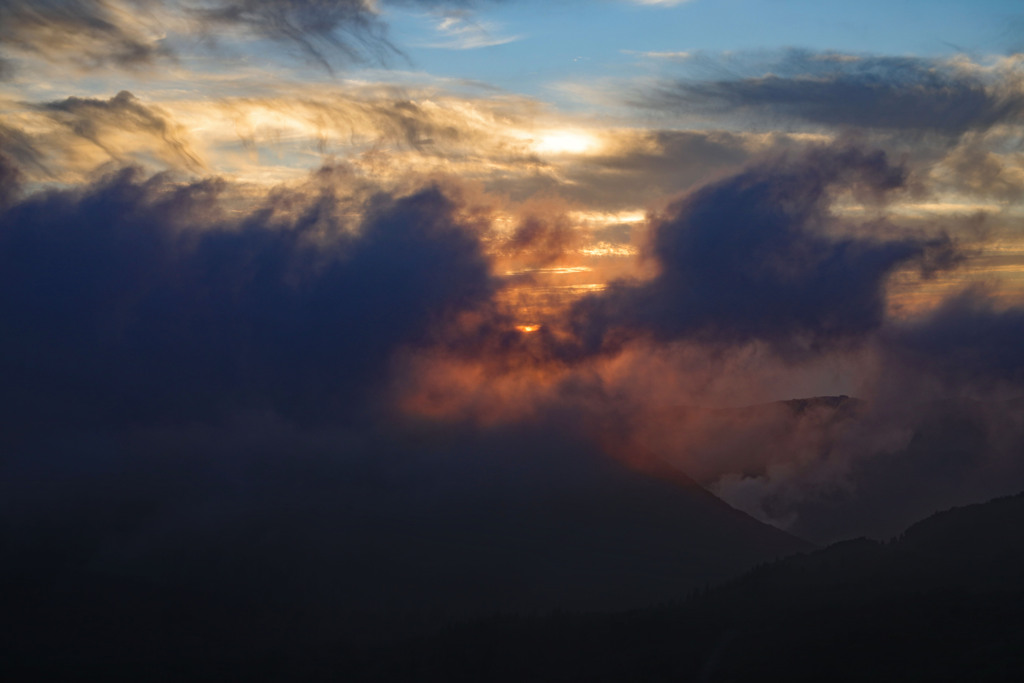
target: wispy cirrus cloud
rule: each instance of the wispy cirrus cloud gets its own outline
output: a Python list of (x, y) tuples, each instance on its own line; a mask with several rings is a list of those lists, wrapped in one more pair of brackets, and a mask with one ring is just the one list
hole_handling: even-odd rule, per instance
[(198, 17), (203, 31), (215, 36), (219, 27), (238, 28), (253, 35), (296, 47), (308, 59), (331, 71), (335, 61), (348, 62), (381, 61), (396, 51), (386, 38), (386, 25), (379, 18), (374, 4), (366, 0), (333, 0), (327, 3), (310, 0), (201, 0), (196, 6), (186, 8), (191, 16)]
[(523, 37), (519, 35), (502, 35), (501, 27), (495, 23), (477, 20), (472, 12), (465, 10), (455, 10), (444, 13), (434, 28), (440, 38), (440, 41), (423, 43), (423, 47), (459, 50), (468, 50), (503, 45), (519, 40)]
[[(254, 39), (272, 41), (330, 72), (339, 65), (383, 63), (402, 53), (387, 38), (387, 25), (373, 0), (140, 0), (3, 0), (0, 4), (0, 49), (4, 54), (0, 76), (11, 73), (18, 56), (38, 57), (83, 69), (93, 69), (108, 65), (135, 70), (177, 58), (180, 53), (195, 50), (197, 41), (208, 45)], [(489, 25), (472, 21), (465, 10), (454, 10), (437, 28), (448, 40), (444, 46), (464, 49), (504, 43), (516, 38), (494, 36)], [(406, 0), (401, 3), (435, 8), (449, 3), (427, 0)]]
[(684, 51), (647, 51), (621, 50), (625, 54), (635, 55), (651, 59), (675, 61), (683, 61), (691, 59), (694, 55), (690, 52)]
[(41, 2), (22, 0), (3, 0), (0, 4), (0, 50), (6, 53), (28, 54), (55, 61), (73, 61), (81, 68), (98, 67), (108, 64), (129, 68), (148, 65), (171, 55), (164, 36), (151, 12), (161, 6), (159, 0), (48, 0)]
[(913, 130), (958, 135), (973, 130), (985, 130), (1000, 123), (1019, 123), (1024, 115), (1024, 92), (1020, 67), (1015, 59), (1005, 60), (1000, 67), (986, 69), (967, 61), (828, 53), (791, 50), (761, 68), (762, 74), (746, 77), (743, 72), (759, 67), (745, 66), (741, 56), (732, 56), (727, 68), (736, 74), (728, 78), (663, 80), (632, 100), (638, 106), (669, 112), (711, 114), (736, 118), (776, 120), (780, 117), (826, 126), (909, 131)]

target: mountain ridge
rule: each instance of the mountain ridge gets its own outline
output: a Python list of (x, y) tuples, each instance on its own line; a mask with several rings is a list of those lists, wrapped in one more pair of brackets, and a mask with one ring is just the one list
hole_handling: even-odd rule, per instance
[[(483, 681), (723, 681), (770, 680), (805, 681), (1016, 681), (1024, 671), (1024, 558), (1018, 523), (1024, 520), (1024, 493), (979, 504), (955, 507), (926, 517), (889, 542), (856, 538), (761, 565), (733, 580), (698, 592), (682, 602), (644, 610), (593, 616), (556, 615), (528, 618), (510, 617), (458, 627), (437, 638), (403, 644), (390, 653), (404, 652), (392, 668), (370, 666), (380, 651), (353, 661), (354, 681), (370, 667), (382, 676), (371, 680), (472, 681), (466, 661)], [(959, 553), (961, 541), (974, 538), (975, 552)], [(991, 530), (978, 539), (978, 528)]]

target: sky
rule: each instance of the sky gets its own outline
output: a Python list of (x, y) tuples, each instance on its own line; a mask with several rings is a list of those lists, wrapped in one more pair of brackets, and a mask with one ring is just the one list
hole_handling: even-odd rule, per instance
[(507, 452), (509, 442), (552, 457), (551, 471), (572, 480), (558, 454), (592, 452), (659, 481), (683, 476), (756, 519), (814, 542), (891, 534), (933, 510), (1019, 491), (1024, 480), (1024, 10), (1012, 1), (596, 0), (0, 0), (0, 419), (5, 498), (0, 513), (12, 543), (32, 544), (43, 527), (112, 571), (145, 575), (174, 547), (220, 532), (248, 539), (271, 518), (324, 539), (347, 504), (401, 517), (456, 495), (475, 501), (473, 453)]

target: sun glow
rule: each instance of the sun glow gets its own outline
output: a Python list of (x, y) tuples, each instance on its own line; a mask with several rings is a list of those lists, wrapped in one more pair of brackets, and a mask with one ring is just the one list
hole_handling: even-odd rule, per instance
[(527, 324), (525, 325), (517, 325), (516, 328), (519, 331), (525, 333), (532, 333), (538, 331), (542, 326), (538, 324)]
[(546, 154), (583, 154), (595, 150), (599, 145), (599, 141), (596, 136), (581, 130), (559, 129), (545, 132), (538, 136), (532, 146), (537, 153)]

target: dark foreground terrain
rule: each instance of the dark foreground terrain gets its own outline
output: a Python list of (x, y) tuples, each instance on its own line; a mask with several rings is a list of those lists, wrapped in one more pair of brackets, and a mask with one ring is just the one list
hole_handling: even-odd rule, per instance
[(740, 573), (757, 564), (810, 549), (809, 544), (738, 511), (678, 473), (671, 481), (641, 473), (577, 440), (550, 432), (432, 438), (429, 433), (375, 438), (371, 448), (281, 458), (271, 443), (266, 460), (247, 452), (243, 473), (216, 471), (231, 457), (221, 452), (183, 462), (180, 452), (114, 451), (108, 474), (82, 474), (81, 461), (100, 460), (82, 439), (68, 447), (64, 470), (46, 465), (56, 458), (40, 447), (9, 456), (0, 483), (0, 680), (112, 681), (209, 680), (334, 680), (371, 675), (365, 667), (367, 646), (435, 633), (440, 626), (496, 613), (608, 612), (655, 604)]
[[(475, 619), (417, 636), (387, 639), (359, 638), (380, 626), (372, 618), (350, 620), (346, 631), (314, 614), (278, 609), (272, 613), (211, 595), (155, 590), (150, 586), (91, 580), (87, 604), (34, 593), (31, 582), (9, 606), (2, 636), (7, 655), (0, 663), (5, 680), (181, 680), (494, 681), (1021, 681), (1024, 673), (1024, 494), (931, 515), (888, 543), (859, 539), (762, 565), (728, 584), (698, 591), (683, 601), (646, 609), (608, 613), (555, 613)], [(71, 584), (60, 587), (62, 596), (82, 594)]]
[(610, 615), (553, 615), (529, 618), (500, 618), (453, 627), (441, 635), (376, 650), (348, 660), (347, 680), (480, 681), (1019, 681), (1024, 679), (1024, 502), (1023, 494), (939, 513), (915, 525), (887, 544), (857, 539), (760, 567), (727, 585), (701, 592), (678, 604)]

